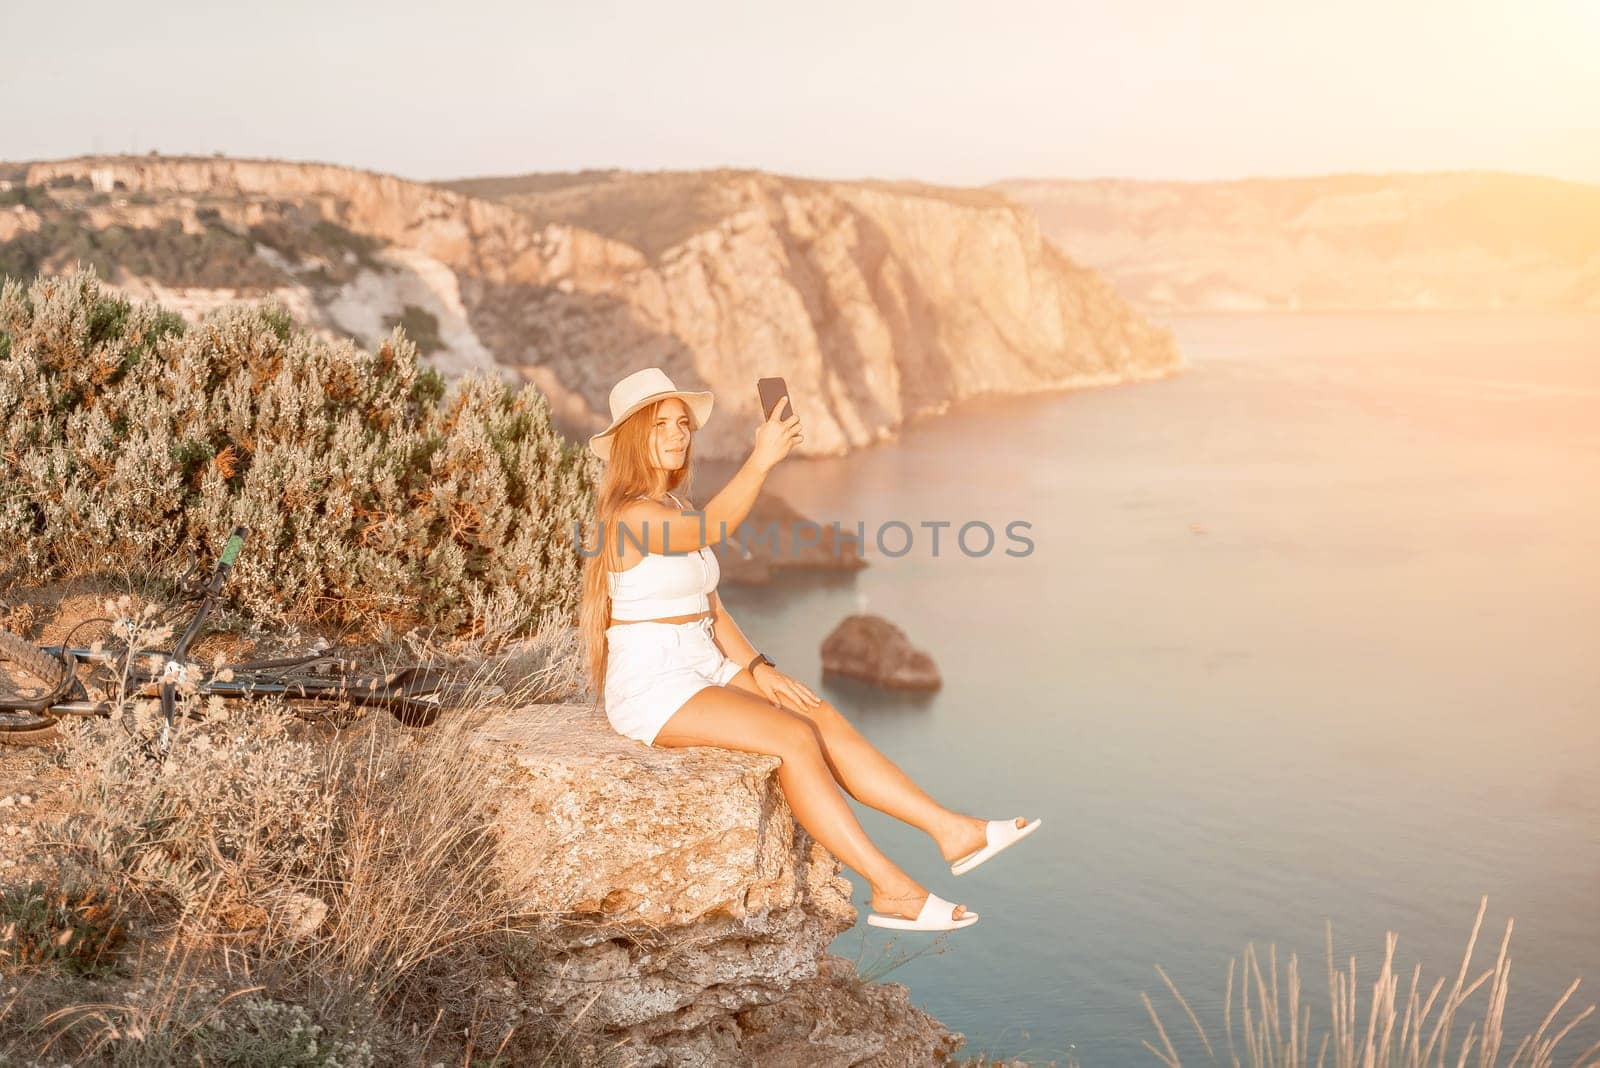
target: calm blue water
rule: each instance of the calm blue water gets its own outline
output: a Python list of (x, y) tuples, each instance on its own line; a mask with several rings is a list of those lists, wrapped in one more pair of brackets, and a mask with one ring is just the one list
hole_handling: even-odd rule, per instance
[[(1328, 1024), (1324, 922), (1332, 922), (1336, 967), (1356, 956), (1362, 1030), (1388, 930), (1398, 931), (1399, 1005), (1420, 962), (1422, 993), (1458, 971), (1482, 894), (1489, 900), (1467, 979), (1492, 968), (1508, 917), (1514, 917), (1503, 1061), (1578, 975), (1585, 978), (1551, 1031), (1600, 997), (1600, 316), (1478, 315), (1266, 315), (1169, 318), (1191, 368), (1173, 380), (1018, 400), (979, 401), (844, 460), (785, 462), (768, 484), (818, 521), (868, 522), (870, 568), (844, 580), (797, 579), (763, 591), (725, 587), (725, 599), (755, 643), (845, 711), (862, 731), (945, 804), (983, 817), (1044, 816), (1032, 838), (968, 876), (953, 879), (924, 834), (856, 804), (865, 829), (916, 879), (984, 914), (977, 926), (938, 938), (866, 927), (866, 884), (852, 874), (862, 921), (832, 947), (850, 958), (936, 946), (886, 977), (909, 985), (914, 1001), (969, 1038), (965, 1051), (1092, 1066), (1156, 1064), (1140, 1040), (1160, 1044), (1139, 995), (1146, 992), (1187, 1064), (1208, 1062), (1155, 966), (1170, 974), (1220, 1050), (1228, 959), (1238, 957), (1233, 1012), (1237, 1043), (1244, 947), (1277, 948), (1280, 990), (1295, 952), (1317, 1042)], [(841, 618), (863, 606), (898, 623), (938, 660), (946, 684), (930, 698), (820, 683), (818, 644)], [(1031, 522), (1032, 555), (966, 558), (944, 533), (937, 559), (921, 520)], [(869, 535), (890, 518), (919, 529), (909, 555), (877, 556)], [(1557, 1047), (1562, 1065), (1600, 1037), (1599, 1010)], [(1457, 1017), (1453, 1051), (1485, 1005), (1487, 981)]]

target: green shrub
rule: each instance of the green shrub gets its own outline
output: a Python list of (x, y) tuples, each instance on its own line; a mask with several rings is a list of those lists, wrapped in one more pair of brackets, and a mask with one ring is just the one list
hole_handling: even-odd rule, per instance
[[(374, 1052), (372, 1038), (387, 1038), (379, 1021), (339, 1019), (263, 994), (259, 985), (233, 989), (180, 963), (175, 970), (153, 969), (129, 982), (101, 990), (63, 988), (34, 992), (33, 1017), (5, 1020), (12, 1027), (0, 1033), (0, 1066), (51, 1064), (140, 1068), (175, 1065), (216, 1065), (231, 1068), (368, 1068), (380, 1062)], [(71, 1002), (74, 993), (94, 1000)], [(401, 1049), (391, 1040), (391, 1054)]]
[(384, 245), (380, 241), (325, 220), (309, 222), (294, 211), (281, 208), (275, 215), (249, 229), (248, 240), (272, 248), (296, 267), (297, 277), (302, 281), (321, 286), (341, 286), (354, 280), (363, 269), (378, 272), (393, 271), (392, 267), (377, 257)]
[(39, 189), (16, 182), (8, 189), (0, 190), (0, 208), (8, 208), (18, 205), (25, 207), (39, 207), (48, 201), (48, 195)]
[(0, 289), (0, 334), (10, 342), (0, 359), (0, 574), (12, 562), (36, 578), (112, 572), (149, 574), (173, 568), (191, 546), (214, 555), (236, 523), (250, 526), (252, 535), (230, 578), (230, 593), (241, 609), (266, 622), (323, 620), (371, 626), (435, 625), (448, 633), (473, 632), (488, 618), (531, 632), (545, 619), (575, 620), (580, 564), (570, 531), (591, 507), (597, 465), (553, 429), (543, 395), (473, 376), (446, 385), (398, 333), (370, 353), (348, 343), (328, 344), (292, 327), (283, 311), (234, 305), (187, 329), (170, 312), (109, 297), (91, 270)]
[(188, 233), (178, 221), (170, 219), (155, 227), (92, 226), (82, 214), (50, 205), (42, 208), (43, 219), (38, 230), (22, 233), (0, 245), (0, 274), (20, 280), (47, 273), (63, 273), (77, 263), (93, 267), (100, 277), (112, 278), (127, 276), (147, 278), (175, 287), (235, 288), (241, 291), (263, 293), (290, 282), (290, 278), (256, 254), (253, 241), (218, 223), (199, 233)]
[(406, 304), (401, 315), (388, 317), (384, 324), (392, 329), (398, 325), (423, 355), (430, 355), (445, 348), (444, 344), (439, 332), (438, 318), (418, 305)]
[(361, 262), (375, 267), (379, 264), (374, 255), (384, 246), (377, 239), (353, 231), (326, 220), (319, 220), (311, 228), (311, 235), (320, 247), (353, 253)]
[(105, 892), (71, 886), (49, 886), (39, 881), (26, 886), (11, 886), (0, 889), (0, 963), (6, 971), (19, 966), (56, 964), (71, 972), (86, 973), (108, 967), (125, 934), (120, 906)]
[(196, 1032), (194, 1046), (211, 1056), (213, 1063), (244, 1068), (367, 1068), (376, 1063), (370, 1044), (355, 1035), (324, 1027), (305, 1007), (251, 994), (229, 1005), (226, 1012), (214, 1015)]

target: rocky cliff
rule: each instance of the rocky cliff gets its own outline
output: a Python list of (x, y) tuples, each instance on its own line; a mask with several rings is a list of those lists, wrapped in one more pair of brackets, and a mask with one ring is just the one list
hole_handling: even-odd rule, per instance
[(449, 369), (494, 368), (539, 384), (567, 432), (583, 435), (603, 424), (609, 386), (636, 368), (657, 363), (683, 385), (717, 390), (719, 408), (696, 444), (704, 458), (742, 456), (757, 418), (756, 378), (783, 374), (808, 431), (803, 454), (836, 454), (892, 435), (902, 423), (976, 394), (1029, 392), (1163, 376), (1181, 366), (1171, 335), (1143, 320), (1095, 274), (1044, 242), (1033, 216), (994, 194), (879, 183), (806, 181), (750, 172), (677, 175), (666, 200), (651, 176), (605, 182), (603, 199), (577, 181), (538, 183), (558, 204), (518, 179), (475, 189), (504, 200), (342, 167), (219, 158), (89, 157), (10, 166), (12, 210), (0, 212), (0, 269), (65, 270), (72, 257), (102, 263), (120, 286), (194, 311), (238, 297), (275, 296), (311, 325), (370, 341), (396, 322), (419, 325), (434, 359)]
[(545, 916), (544, 953), (533, 976), (520, 978), (515, 996), (540, 1013), (583, 1021), (606, 1047), (641, 1065), (908, 1066), (944, 1063), (964, 1040), (910, 1004), (904, 986), (862, 982), (850, 961), (826, 953), (832, 938), (852, 926), (856, 914), (838, 861), (798, 828), (776, 782), (777, 758), (710, 748), (656, 749), (617, 735), (589, 705), (551, 705), (528, 707), (485, 725), (475, 742), (501, 768), (497, 795), (503, 876), (532, 915)]
[(1600, 309), (1600, 186), (1515, 174), (1469, 172), (1432, 174), (1381, 174), (1207, 182), (1170, 182), (1119, 180), (1013, 180), (991, 187), (1035, 211), (1047, 236), (1083, 263), (1104, 273), (1122, 296), (1148, 311), (1175, 310), (1521, 308)]

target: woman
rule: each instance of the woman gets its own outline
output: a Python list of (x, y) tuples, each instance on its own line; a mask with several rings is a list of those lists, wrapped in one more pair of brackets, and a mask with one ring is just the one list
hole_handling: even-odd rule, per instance
[(657, 747), (714, 746), (779, 756), (779, 782), (797, 819), (809, 834), (872, 885), (870, 924), (901, 929), (940, 930), (970, 926), (979, 915), (929, 892), (873, 846), (840, 791), (927, 832), (959, 876), (1035, 830), (1041, 821), (983, 820), (954, 812), (937, 803), (857, 732), (834, 707), (755, 650), (715, 593), (720, 568), (709, 546), (745, 520), (769, 471), (803, 440), (797, 416), (779, 419), (782, 404), (758, 427), (749, 459), (699, 514), (681, 494), (690, 473), (692, 435), (712, 411), (712, 393), (677, 390), (664, 371), (651, 367), (626, 376), (610, 393), (611, 424), (589, 442), (606, 465), (597, 496), (596, 536), (586, 550), (581, 618), (590, 671), (610, 722), (619, 733)]

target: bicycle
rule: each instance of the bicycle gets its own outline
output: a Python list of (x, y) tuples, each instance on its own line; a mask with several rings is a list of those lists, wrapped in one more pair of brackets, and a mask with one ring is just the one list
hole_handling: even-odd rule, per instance
[[(0, 744), (41, 744), (56, 737), (58, 720), (66, 716), (109, 716), (121, 708), (126, 715), (135, 699), (158, 698), (167, 733), (176, 713), (179, 688), (191, 680), (197, 697), (235, 700), (277, 696), (299, 712), (337, 707), (378, 707), (390, 711), (403, 726), (426, 727), (437, 721), (450, 686), (442, 670), (412, 665), (387, 674), (362, 674), (356, 664), (331, 649), (296, 657), (245, 661), (206, 669), (185, 659), (209, 612), (219, 602), (230, 570), (241, 552), (249, 528), (235, 526), (207, 582), (193, 582), (197, 559), (177, 582), (182, 598), (200, 598), (196, 611), (171, 651), (137, 649), (132, 639), (141, 620), (97, 618), (79, 622), (59, 645), (38, 646), (18, 635), (0, 629), (0, 695)], [(72, 646), (72, 635), (90, 622), (121, 624), (130, 641), (105, 647)]]

